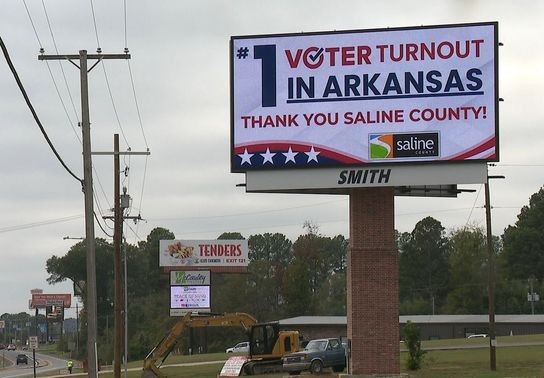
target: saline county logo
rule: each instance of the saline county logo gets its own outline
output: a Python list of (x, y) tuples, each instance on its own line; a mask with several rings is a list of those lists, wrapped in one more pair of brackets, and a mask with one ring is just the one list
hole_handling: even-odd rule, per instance
[(384, 159), (407, 158), (423, 158), (436, 157), (440, 156), (439, 151), (439, 132), (427, 132), (423, 133), (387, 134), (369, 134), (369, 155), (370, 159)]

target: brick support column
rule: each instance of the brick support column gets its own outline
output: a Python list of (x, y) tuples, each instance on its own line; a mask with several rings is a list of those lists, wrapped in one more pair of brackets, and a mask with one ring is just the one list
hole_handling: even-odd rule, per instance
[(347, 298), (347, 316), (348, 336), (351, 340), (350, 374), (355, 375), (374, 375), (387, 376), (400, 374), (399, 329), (399, 284), (398, 253), (394, 237), (394, 188), (356, 188), (350, 194), (350, 249), (348, 255)]

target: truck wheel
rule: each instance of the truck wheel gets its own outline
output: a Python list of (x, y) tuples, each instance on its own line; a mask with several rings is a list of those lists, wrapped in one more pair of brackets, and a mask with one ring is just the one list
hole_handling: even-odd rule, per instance
[(301, 372), (299, 371), (293, 371), (289, 372), (289, 375), (300, 375)]
[(310, 370), (312, 374), (321, 374), (323, 371), (323, 365), (321, 361), (317, 360), (314, 360), (311, 365)]

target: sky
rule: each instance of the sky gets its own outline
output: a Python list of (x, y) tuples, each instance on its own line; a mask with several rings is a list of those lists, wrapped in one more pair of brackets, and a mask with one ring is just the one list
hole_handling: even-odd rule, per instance
[[(138, 243), (155, 227), (166, 227), (180, 239), (214, 239), (223, 232), (240, 232), (245, 236), (269, 232), (281, 232), (294, 241), (302, 233), (305, 220), (318, 226), (320, 234), (349, 236), (348, 196), (297, 194), (250, 194), (235, 185), (245, 182), (243, 174), (230, 173), (229, 41), (231, 36), (363, 29), (494, 21), (499, 23), (499, 89), (501, 99), (499, 121), (500, 162), (489, 168), (489, 175), (505, 175), (505, 179), (491, 181), (493, 234), (501, 235), (506, 227), (515, 223), (521, 207), (527, 204), (530, 196), (541, 188), (544, 156), (543, 74), (544, 36), (544, 2), (479, 0), (369, 1), (279, 0), (272, 2), (246, 0), (216, 1), (143, 0), (133, 1), (3, 0), (0, 6), (0, 34), (45, 130), (64, 161), (77, 176), (83, 176), (79, 123), (80, 117), (79, 70), (68, 62), (37, 60), (41, 46), (47, 54), (77, 54), (81, 50), (119, 55), (127, 46), (132, 60), (111, 60), (96, 66), (89, 74), (92, 151), (113, 151), (113, 134), (120, 134), (121, 150), (150, 151), (152, 155), (124, 157), (121, 168), (130, 167), (122, 180), (133, 200), (130, 215), (141, 215), (143, 221), (124, 226), (128, 243)], [(27, 311), (31, 288), (41, 288), (46, 293), (72, 293), (71, 282), (47, 285), (46, 260), (54, 255), (62, 256), (85, 234), (83, 197), (80, 184), (61, 167), (37, 127), (2, 56), (0, 64), (0, 274), (0, 314)], [(448, 232), (468, 224), (485, 227), (483, 185), (461, 185), (475, 191), (455, 198), (395, 198), (395, 228), (409, 233), (418, 221), (429, 215), (439, 220)], [(93, 155), (95, 210), (100, 217), (112, 215), (114, 173), (112, 156)], [(102, 227), (112, 235), (112, 222), (101, 220)], [(95, 236), (108, 238), (97, 224)], [(75, 316), (72, 308), (66, 316)]]

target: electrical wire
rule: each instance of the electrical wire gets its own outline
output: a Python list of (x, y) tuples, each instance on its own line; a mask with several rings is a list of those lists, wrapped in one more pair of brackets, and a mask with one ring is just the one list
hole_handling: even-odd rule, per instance
[[(60, 101), (66, 115), (69, 121), (69, 123), (76, 137), (81, 144), (81, 140), (78, 134), (74, 127), (74, 125), (64, 102), (48, 61), (45, 62), (47, 67), (58, 97)], [(32, 17), (28, 8), (25, 0), (23, 0), (27, 14), (31, 24), (39, 46), (41, 54), (44, 50)], [(45, 5), (46, 4), (42, 1), (42, 3), (49, 28), (57, 53), (58, 55), (58, 50), (56, 44)], [(61, 61), (59, 59), (59, 63), (65, 79), (65, 83), (67, 87), (68, 91), (69, 89)], [(77, 112), (75, 112), (76, 116), (77, 119)], [(74, 105), (72, 99), (72, 105)], [(69, 92), (70, 95), (72, 94)]]
[(104, 76), (106, 84), (110, 98), (116, 120), (121, 133), (126, 145), (130, 147), (130, 145), (127, 139), (123, 128), (120, 119), (115, 102), (113, 96), (106, 69), (105, 65), (103, 60), (102, 59), (101, 64), (101, 65), (103, 69)]
[(93, 22), (94, 26), (95, 35), (97, 44), (97, 48), (100, 50), (101, 49), (100, 44), (98, 33), (98, 30), (96, 20), (94, 7), (93, 0), (90, 0), (91, 9)]
[(7, 63), (25, 100), (25, 101), (33, 116), (36, 123), (40, 129), (50, 148), (60, 163), (68, 173), (83, 185), (83, 180), (81, 179), (72, 172), (65, 163), (53, 145), (42, 124), (28, 96), (24, 87), (12, 62), (7, 49), (1, 37), (0, 38), (0, 45)]
[[(82, 140), (74, 126), (74, 123), (68, 113), (67, 109), (48, 61), (45, 61), (47, 67), (58, 97), (64, 110), (64, 112), (75, 135), (80, 144), (82, 144)], [(95, 182), (97, 183), (105, 200), (108, 204), (108, 208), (112, 207), (106, 194), (94, 164), (92, 168), (96, 179), (93, 183), (93, 187), (95, 186)], [(60, 55), (58, 49), (54, 35), (53, 30), (44, 1), (42, 0), (42, 4), (49, 28), (50, 33), (55, 49), (56, 53)], [(61, 60), (59, 62), (64, 79), (65, 84), (70, 98), (76, 119), (79, 119), (67, 80)], [(32, 18), (28, 8), (25, 2), (25, 7), (31, 24), (33, 28), (36, 38), (40, 47), (40, 51), (43, 51), (43, 47)], [(101, 214), (100, 203), (98, 197), (95, 197), (97, 203)]]
[(0, 233), (4, 233), (9, 232), (16, 231), (33, 228), (58, 223), (65, 222), (77, 219), (83, 218), (83, 215), (74, 215), (60, 218), (56, 218), (48, 220), (38, 222), (34, 222), (26, 224), (13, 226), (9, 226), (0, 228)]
[(476, 205), (476, 203), (478, 199), (482, 188), (482, 183), (479, 187), (479, 189), (473, 204), (469, 214), (467, 220), (465, 224), (465, 227), (467, 227), (469, 223), (471, 217), (474, 209)]
[(37, 40), (39, 45), (40, 49), (43, 49), (43, 46), (39, 37), (36, 29), (28, 7), (25, 0), (23, 0), (23, 3), (26, 10), (27, 14), (29, 18)]
[(149, 150), (149, 146), (147, 140), (144, 130), (140, 109), (137, 97), (136, 92), (133, 75), (130, 63), (130, 60), (126, 59), (127, 64), (130, 78), (133, 95), (134, 100), (140, 127), (146, 148)]
[(102, 226), (101, 222), (100, 222), (98, 217), (96, 213), (96, 212), (93, 211), (93, 212), (95, 219), (103, 233), (109, 237), (110, 237), (114, 238), (113, 237), (112, 235), (108, 234)]
[[(71, 102), (72, 108), (76, 118), (79, 123), (79, 118), (75, 104), (73, 98), (66, 76), (65, 72), (63, 68), (62, 60), (58, 60), (61, 72), (63, 77), (67, 92)], [(60, 55), (54, 35), (50, 20), (44, 0), (42, 0), (42, 4), (45, 16), (56, 53), (58, 55)], [(71, 125), (73, 123), (70, 121)], [(30, 13), (29, 16), (30, 18)], [(64, 102), (63, 105), (64, 107)]]

